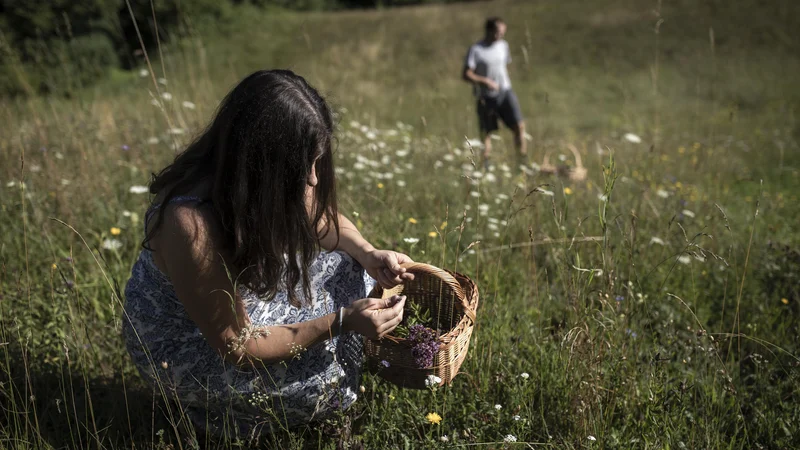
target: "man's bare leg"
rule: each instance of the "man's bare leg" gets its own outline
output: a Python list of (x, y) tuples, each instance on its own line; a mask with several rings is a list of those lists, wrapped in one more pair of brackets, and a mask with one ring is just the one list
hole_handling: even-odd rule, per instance
[(527, 144), (524, 136), (525, 132), (525, 125), (523, 121), (520, 121), (513, 129), (514, 142), (520, 164), (525, 164), (526, 166), (528, 162), (527, 153)]
[(491, 137), (491, 133), (484, 133), (483, 142), (483, 146), (481, 162), (482, 166), (484, 170), (488, 170), (489, 164), (488, 160), (489, 158), (489, 154), (492, 150)]

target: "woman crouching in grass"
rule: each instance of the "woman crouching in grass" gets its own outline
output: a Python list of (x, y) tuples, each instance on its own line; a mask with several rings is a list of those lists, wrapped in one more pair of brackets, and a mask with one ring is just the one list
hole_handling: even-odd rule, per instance
[(149, 188), (155, 199), (146, 216), (144, 245), (125, 290), (126, 299), (123, 332), (130, 355), (143, 377), (179, 405), (198, 427), (231, 437), (256, 438), (260, 433), (307, 423), (349, 406), (356, 400), (362, 360), (362, 335), (373, 339), (389, 333), (400, 323), (405, 299), (397, 297), (387, 300), (365, 298), (377, 280), (385, 289), (414, 278), (399, 265), (412, 260), (404, 254), (374, 248), (362, 237), (354, 225), (337, 211), (332, 149), (334, 126), (330, 109), (318, 92), (294, 72), (259, 71), (242, 80), (223, 100), (212, 123), (174, 162), (155, 176)]

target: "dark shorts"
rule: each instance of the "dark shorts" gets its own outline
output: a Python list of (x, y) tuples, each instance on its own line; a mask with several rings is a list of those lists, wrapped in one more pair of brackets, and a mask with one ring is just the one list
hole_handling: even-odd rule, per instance
[(482, 133), (488, 133), (498, 130), (498, 117), (509, 129), (514, 129), (523, 119), (518, 100), (513, 90), (508, 90), (501, 93), (496, 97), (479, 97), (477, 103), (477, 107), (480, 129)]

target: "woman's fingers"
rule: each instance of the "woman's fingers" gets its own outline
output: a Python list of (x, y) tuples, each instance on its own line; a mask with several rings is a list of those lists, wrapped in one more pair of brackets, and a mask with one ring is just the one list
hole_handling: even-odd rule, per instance
[(385, 269), (379, 269), (377, 272), (377, 280), (381, 287), (385, 289), (390, 289), (395, 286), (391, 283), (391, 281), (387, 276), (385, 272)]
[(403, 318), (403, 312), (401, 307), (399, 313), (395, 314), (377, 328), (377, 334), (381, 337), (395, 329), (397, 325), (401, 323)]

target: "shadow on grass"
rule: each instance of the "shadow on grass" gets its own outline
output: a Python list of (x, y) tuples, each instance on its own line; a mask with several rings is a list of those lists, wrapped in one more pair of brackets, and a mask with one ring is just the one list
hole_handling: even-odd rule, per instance
[(29, 370), (30, 358), (25, 357), (19, 350), (13, 351), (6, 346), (6, 351), (0, 353), (3, 363), (0, 367), (0, 441), (11, 442), (22, 448), (141, 448), (174, 449), (269, 448), (360, 448), (357, 443), (351, 441), (351, 433), (340, 428), (349, 419), (314, 424), (287, 432), (259, 437), (258, 443), (234, 441), (206, 434), (203, 430), (192, 426), (174, 402), (165, 400), (159, 391), (148, 387), (133, 373), (116, 373), (109, 375), (88, 374), (72, 365), (52, 363), (35, 363), (35, 370)]

